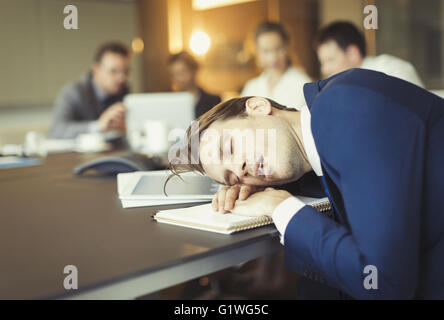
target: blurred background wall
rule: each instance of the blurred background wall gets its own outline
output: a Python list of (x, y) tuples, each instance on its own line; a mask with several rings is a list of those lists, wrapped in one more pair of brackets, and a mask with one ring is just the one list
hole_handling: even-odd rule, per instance
[[(211, 38), (211, 45), (206, 55), (196, 56), (202, 66), (199, 79), (203, 86), (210, 91), (222, 94), (233, 94), (240, 91), (247, 80), (257, 75), (259, 71), (255, 68), (253, 34), (257, 24), (266, 20), (279, 21), (285, 24), (290, 35), (293, 60), (296, 64), (303, 66), (313, 77), (318, 75), (317, 61), (309, 42), (318, 26), (317, 1), (305, 0), (260, 0), (243, 2), (238, 4), (206, 9), (199, 9), (193, 6), (193, 0), (141, 0), (142, 32), (147, 48), (144, 53), (146, 84), (148, 90), (162, 91), (170, 88), (166, 72), (166, 55), (185, 49), (191, 51), (189, 41), (195, 32), (203, 31)], [(157, 50), (150, 50), (151, 44)], [(158, 13), (163, 12), (163, 18)]]
[[(47, 132), (51, 119), (52, 104), (62, 86), (87, 72), (92, 62), (95, 51), (100, 43), (110, 40), (119, 40), (130, 46), (133, 39), (138, 36), (137, 1), (127, 1), (80, 0), (72, 1), (47, 0), (0, 0), (0, 39), (1, 43), (0, 62), (2, 77), (0, 77), (0, 143), (18, 143), (23, 141), (25, 132), (31, 130)], [(79, 12), (79, 30), (65, 30), (63, 26), (64, 15), (63, 10), (68, 3), (76, 5)], [(142, 91), (142, 58), (135, 54), (132, 65), (131, 85), (134, 91)]]
[[(110, 40), (119, 40), (129, 45), (138, 34), (137, 3), (128, 1), (96, 1), (92, 0), (72, 1), (48, 0), (2, 0), (0, 14), (0, 37), (2, 44), (0, 55), (3, 76), (0, 81), (0, 107), (45, 106), (52, 104), (56, 94), (62, 85), (75, 79), (87, 71), (92, 62), (95, 51), (100, 43)], [(79, 12), (79, 30), (64, 30), (63, 25), (63, 7), (68, 4), (75, 4)], [(141, 57), (135, 56), (132, 67), (132, 85), (137, 90), (141, 90)]]
[[(389, 53), (408, 60), (414, 64), (428, 89), (444, 89), (444, 0), (238, 0), (226, 1), (224, 6), (207, 6), (218, 1), (185, 0), (0, 0), (0, 38), (2, 46), (0, 57), (2, 76), (0, 80), (0, 143), (20, 142), (28, 130), (46, 131), (50, 122), (52, 104), (58, 92), (63, 85), (78, 78), (89, 69), (95, 51), (100, 44), (109, 40), (119, 40), (131, 47), (136, 39), (140, 39), (134, 49), (131, 72), (131, 87), (133, 92), (168, 91), (170, 87), (166, 66), (167, 56), (183, 49), (190, 50), (190, 38), (198, 31), (206, 32), (211, 42), (208, 51), (203, 55), (194, 54), (202, 66), (198, 78), (201, 85), (209, 91), (228, 97), (238, 94), (247, 80), (259, 74), (255, 63), (253, 33), (257, 24), (265, 20), (279, 21), (285, 25), (290, 35), (293, 62), (305, 69), (313, 79), (319, 79), (319, 65), (313, 47), (313, 37), (320, 26), (339, 19), (351, 21), (362, 28), (364, 5), (376, 4), (379, 14), (379, 30), (365, 31), (369, 54)], [(69, 4), (77, 6), (79, 13), (79, 30), (65, 30), (63, 26), (63, 7)], [(144, 49), (139, 53), (141, 40)]]

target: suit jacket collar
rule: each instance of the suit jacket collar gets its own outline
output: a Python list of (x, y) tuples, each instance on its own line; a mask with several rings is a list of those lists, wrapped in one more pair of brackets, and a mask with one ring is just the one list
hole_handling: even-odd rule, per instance
[(303, 88), (305, 98), (308, 108), (311, 109), (313, 105), (314, 101), (319, 93), (327, 87), (333, 82), (344, 75), (348, 73), (353, 71), (355, 69), (350, 69), (348, 70), (347, 70), (332, 76), (326, 79), (309, 83), (306, 83)]
[(315, 81), (317, 82), (306, 83), (303, 88), (304, 94), (305, 99), (308, 107), (310, 109), (312, 108), (313, 102), (316, 97), (316, 96), (320, 90), (319, 86), (319, 82), (321, 81)]

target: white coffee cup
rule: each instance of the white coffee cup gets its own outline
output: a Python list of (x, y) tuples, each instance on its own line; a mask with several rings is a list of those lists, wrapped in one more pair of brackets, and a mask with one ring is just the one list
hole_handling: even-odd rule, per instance
[(144, 122), (144, 131), (145, 135), (144, 152), (151, 154), (162, 154), (167, 152), (171, 143), (168, 140), (169, 126), (166, 121), (156, 120), (148, 120)]
[(132, 131), (127, 131), (127, 139), (130, 146), (132, 150), (138, 152), (142, 150), (144, 145), (144, 132), (141, 130), (130, 130)]
[(35, 155), (43, 157), (47, 156), (47, 152), (45, 144), (45, 136), (41, 133), (34, 131), (28, 131), (25, 137), (25, 140), (24, 147), (26, 155), (31, 156), (35, 156)]
[(84, 134), (81, 134), (77, 136), (76, 141), (76, 150), (79, 152), (100, 152), (104, 151), (108, 149), (108, 145), (102, 135), (97, 133), (88, 133)]

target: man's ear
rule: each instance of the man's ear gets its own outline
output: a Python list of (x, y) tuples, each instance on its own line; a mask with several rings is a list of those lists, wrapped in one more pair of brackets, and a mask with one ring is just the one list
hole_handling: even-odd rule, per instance
[(250, 97), (246, 102), (246, 113), (249, 115), (267, 115), (271, 114), (272, 111), (272, 107), (269, 100), (265, 98), (261, 97)]

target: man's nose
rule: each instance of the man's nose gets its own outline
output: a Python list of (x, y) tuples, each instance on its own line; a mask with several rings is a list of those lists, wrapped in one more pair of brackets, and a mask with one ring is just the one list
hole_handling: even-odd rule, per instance
[(237, 177), (242, 178), (247, 175), (248, 175), (248, 170), (247, 166), (246, 161), (242, 161), (241, 163), (235, 164), (234, 165), (233, 171), (236, 175)]
[(278, 55), (273, 53), (274, 54), (270, 54), (270, 59), (269, 59), (272, 64), (274, 64), (279, 61), (279, 59)]

